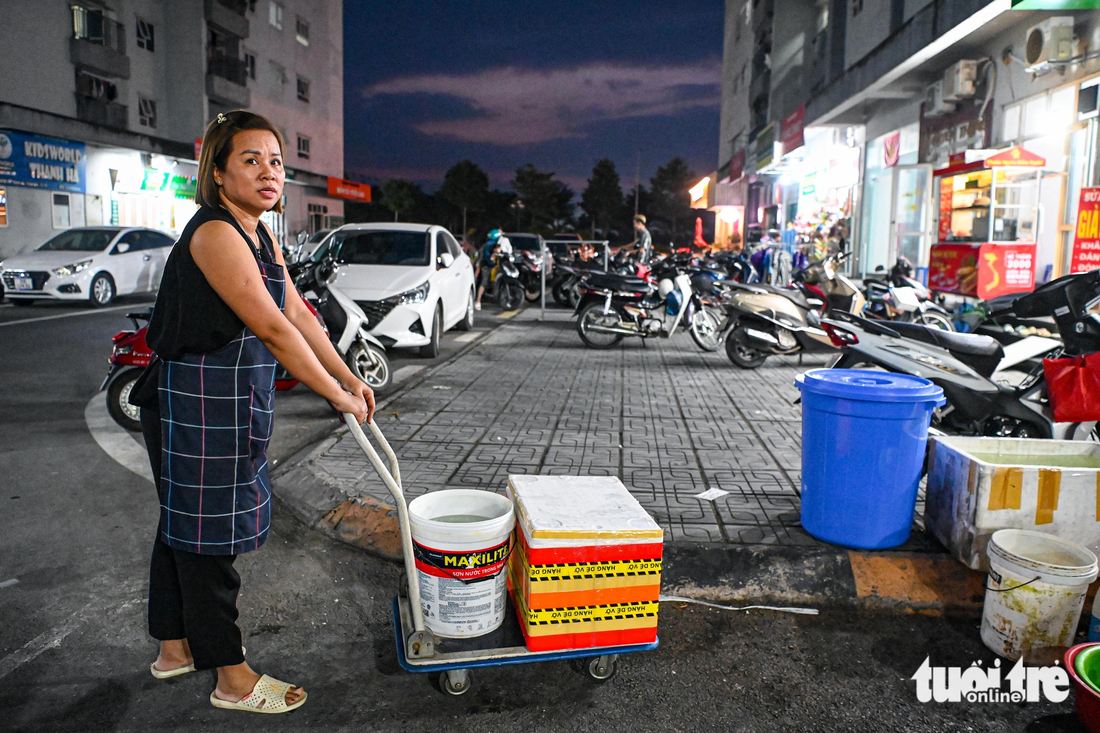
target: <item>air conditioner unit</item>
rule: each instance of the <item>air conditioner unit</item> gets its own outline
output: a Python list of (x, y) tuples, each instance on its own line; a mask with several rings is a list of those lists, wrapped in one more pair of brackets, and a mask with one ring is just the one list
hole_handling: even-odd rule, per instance
[(1069, 61), (1074, 56), (1073, 41), (1073, 18), (1068, 16), (1055, 16), (1047, 19), (1027, 30), (1025, 46), (1025, 58), (1029, 71), (1041, 70), (1050, 64)]
[(943, 96), (943, 91), (944, 83), (942, 79), (932, 84), (927, 88), (923, 108), (923, 113), (925, 117), (934, 117), (943, 116), (951, 113), (955, 111), (956, 105), (952, 102), (945, 100)]
[(972, 60), (961, 60), (947, 69), (944, 76), (942, 92), (944, 101), (958, 101), (975, 96), (976, 90), (976, 83), (978, 72), (978, 61)]

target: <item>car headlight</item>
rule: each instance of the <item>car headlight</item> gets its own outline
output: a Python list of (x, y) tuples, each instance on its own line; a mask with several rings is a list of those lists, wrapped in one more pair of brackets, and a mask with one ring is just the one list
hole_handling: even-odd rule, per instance
[(421, 303), (425, 301), (429, 292), (430, 287), (430, 283), (427, 281), (420, 286), (400, 294), (396, 297), (397, 303), (401, 305), (410, 304)]
[(91, 266), (93, 260), (89, 259), (86, 260), (67, 265), (54, 269), (53, 273), (60, 276), (67, 276), (81, 272)]

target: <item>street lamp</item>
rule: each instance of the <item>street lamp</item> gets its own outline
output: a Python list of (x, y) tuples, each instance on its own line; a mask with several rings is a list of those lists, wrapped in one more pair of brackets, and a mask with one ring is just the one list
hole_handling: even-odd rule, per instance
[(524, 204), (521, 199), (517, 199), (511, 204), (511, 208), (515, 211), (516, 215), (516, 230), (518, 231), (520, 228), (520, 218), (522, 210), (525, 208)]

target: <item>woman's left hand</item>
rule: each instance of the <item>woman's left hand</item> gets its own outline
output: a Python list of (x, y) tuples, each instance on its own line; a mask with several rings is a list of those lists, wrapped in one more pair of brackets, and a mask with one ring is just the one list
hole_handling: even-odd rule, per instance
[(354, 395), (361, 397), (366, 402), (367, 408), (367, 423), (372, 422), (375, 409), (375, 399), (373, 390), (365, 383), (357, 378), (353, 378), (341, 383), (342, 388), (346, 391)]

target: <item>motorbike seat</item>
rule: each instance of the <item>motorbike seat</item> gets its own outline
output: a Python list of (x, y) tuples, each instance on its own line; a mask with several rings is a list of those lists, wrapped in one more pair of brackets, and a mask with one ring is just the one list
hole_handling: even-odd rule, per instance
[(649, 282), (641, 278), (621, 275), (614, 273), (601, 273), (589, 275), (586, 280), (590, 287), (597, 289), (604, 289), (635, 293), (648, 293), (652, 288)]
[(982, 375), (987, 377), (991, 375), (1004, 356), (1003, 347), (998, 341), (989, 336), (951, 332), (919, 324), (899, 322), (889, 322), (886, 326), (903, 336), (945, 349), (958, 359), (969, 365)]
[(753, 287), (759, 287), (769, 292), (786, 298), (801, 308), (811, 310), (812, 306), (808, 303), (805, 296), (802, 291), (792, 288), (786, 288), (768, 284), (753, 284)]

